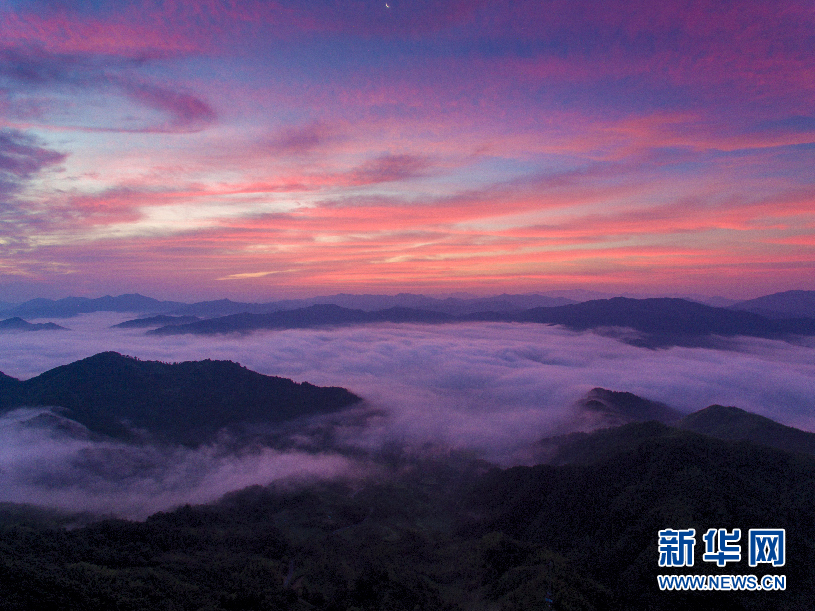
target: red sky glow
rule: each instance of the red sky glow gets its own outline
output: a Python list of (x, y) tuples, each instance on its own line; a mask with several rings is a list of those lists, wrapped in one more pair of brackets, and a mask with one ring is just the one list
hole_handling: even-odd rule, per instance
[(623, 2), (438, 0), (245, 2), (0, 0), (0, 301), (136, 292), (169, 299), (228, 298), (258, 301), (343, 292), (369, 293), (532, 292), (578, 288), (637, 294), (700, 294), (747, 298), (782, 290), (815, 288), (815, 4), (804, 0)]

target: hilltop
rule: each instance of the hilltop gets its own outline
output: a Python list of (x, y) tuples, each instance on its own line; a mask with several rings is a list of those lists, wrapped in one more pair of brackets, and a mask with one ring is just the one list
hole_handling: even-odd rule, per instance
[(26, 381), (19, 381), (7, 376), (0, 377), (0, 384), (4, 390), (0, 398), (0, 412), (23, 406), (53, 406), (64, 408), (65, 416), (83, 425), (93, 432), (131, 441), (143, 435), (188, 445), (197, 445), (211, 441), (220, 429), (245, 425), (278, 423), (300, 417), (335, 412), (357, 403), (361, 399), (343, 388), (321, 387), (257, 373), (231, 361), (191, 361), (171, 364), (154, 361), (143, 361), (113, 352), (104, 352), (70, 364), (54, 368)]

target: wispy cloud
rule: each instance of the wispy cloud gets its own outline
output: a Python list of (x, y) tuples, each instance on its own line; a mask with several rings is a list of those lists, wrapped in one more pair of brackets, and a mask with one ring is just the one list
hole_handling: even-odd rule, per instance
[[(791, 268), (811, 261), (811, 211), (815, 89), (811, 77), (813, 14), (807, 2), (681, 3), (522, 1), (506, 6), (474, 0), (372, 4), (365, 2), (135, 2), (4, 4), (0, 21), (0, 126), (36, 137), (38, 147), (63, 154), (60, 175), (40, 169), (24, 179), (37, 189), (25, 195), (26, 212), (13, 227), (31, 248), (8, 265), (42, 270), (41, 281), (66, 266), (85, 278), (78, 286), (111, 281), (94, 252), (110, 253), (105, 265), (122, 265), (116, 277), (138, 278), (145, 293), (155, 286), (207, 286), (217, 298), (227, 276), (231, 291), (308, 291), (314, 285), (340, 290), (444, 290), (452, 279), (474, 290), (537, 290), (542, 282), (573, 286), (607, 279), (605, 289), (623, 290), (630, 282), (645, 282), (663, 291), (688, 271), (695, 257), (726, 293), (751, 295), (796, 287), (803, 281)], [(780, 272), (768, 276), (757, 267), (760, 258)], [(162, 265), (169, 247), (178, 265)]]
[[(76, 54), (58, 54), (37, 50), (0, 48), (0, 77), (16, 88), (17, 95), (49, 93), (54, 90), (66, 93), (86, 91), (129, 100), (139, 106), (157, 110), (167, 117), (163, 123), (154, 124), (142, 120), (143, 125), (135, 127), (128, 125), (99, 125), (94, 118), (80, 119), (71, 128), (90, 131), (155, 132), (166, 132), (198, 130), (216, 120), (216, 113), (208, 103), (193, 95), (141, 79), (131, 72), (145, 60)], [(38, 119), (42, 122), (49, 120), (44, 111)]]
[(67, 155), (46, 147), (36, 138), (19, 130), (3, 129), (0, 133), (0, 170), (6, 177), (7, 184), (6, 188), (11, 189), (11, 180), (27, 180), (44, 169), (64, 161)]

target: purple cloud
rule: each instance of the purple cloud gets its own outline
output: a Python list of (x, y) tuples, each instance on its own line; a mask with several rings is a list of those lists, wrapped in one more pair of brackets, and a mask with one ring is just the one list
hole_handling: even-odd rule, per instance
[(136, 128), (85, 126), (88, 131), (163, 132), (196, 131), (216, 121), (216, 113), (210, 104), (195, 95), (157, 84), (135, 77), (131, 72), (145, 63), (146, 58), (129, 58), (82, 54), (63, 54), (7, 48), (0, 50), (0, 76), (4, 78), (22, 94), (69, 88), (123, 96), (143, 107), (159, 111), (168, 117), (163, 124)]
[(414, 155), (394, 155), (388, 154), (376, 158), (362, 165), (352, 173), (353, 183), (368, 184), (390, 182), (408, 179), (420, 176), (427, 170), (430, 164), (426, 158)]
[(215, 111), (208, 103), (193, 95), (146, 83), (138, 83), (123, 79), (118, 79), (119, 85), (128, 97), (143, 105), (166, 113), (170, 119), (165, 125), (147, 129), (144, 131), (196, 131), (214, 122), (217, 116)]
[(274, 154), (293, 155), (300, 156), (314, 153), (343, 137), (336, 128), (320, 121), (313, 121), (304, 125), (290, 127), (283, 129), (278, 133), (266, 139), (262, 144), (263, 149)]
[(29, 178), (46, 168), (64, 161), (67, 155), (45, 147), (39, 140), (19, 130), (7, 129), (0, 130), (0, 176), (4, 174), (16, 180), (24, 180)]

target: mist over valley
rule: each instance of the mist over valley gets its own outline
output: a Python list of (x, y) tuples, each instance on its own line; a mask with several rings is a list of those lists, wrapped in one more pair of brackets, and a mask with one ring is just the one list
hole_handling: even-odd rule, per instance
[[(662, 599), (652, 587), (656, 534), (677, 506), (702, 521), (715, 514), (746, 529), (775, 502), (777, 525), (806, 538), (815, 460), (815, 371), (810, 338), (718, 337), (701, 345), (643, 346), (641, 331), (619, 327), (580, 330), (550, 323), (494, 321), (370, 322), (208, 334), (189, 333), (160, 335), (144, 332), (169, 320), (125, 312), (91, 312), (63, 319), (64, 330), (6, 333), (0, 363), (0, 538), (11, 563), (0, 577), (22, 609), (40, 600), (64, 600), (68, 608), (104, 608), (106, 599), (160, 600), (201, 606), (218, 599), (220, 609), (239, 608), (424, 608), (528, 608), (549, 599), (574, 609), (644, 609)], [(812, 581), (805, 563), (815, 552), (798, 541), (787, 573), (803, 585)], [(780, 608), (793, 610), (810, 601), (800, 590), (765, 595)], [(621, 565), (603, 543), (630, 546), (635, 558)], [(100, 570), (110, 580), (88, 592), (81, 584)], [(722, 599), (711, 593), (706, 599), (750, 605), (744, 596)], [(35, 543), (23, 544), (20, 528), (35, 534)], [(178, 557), (195, 570), (179, 573)], [(779, 490), (795, 490), (777, 506)], [(215, 565), (223, 579), (206, 579)], [(266, 567), (248, 577), (247, 566)], [(180, 579), (187, 591), (172, 589)]]
[[(807, 430), (815, 430), (815, 367), (811, 360), (811, 347), (774, 340), (737, 338), (725, 349), (676, 347), (656, 350), (635, 346), (605, 335), (531, 323), (478, 322), (446, 324), (385, 323), (348, 327), (257, 331), (251, 334), (146, 336), (143, 329), (116, 326), (132, 316), (102, 312), (73, 316), (57, 342), (42, 333), (7, 334), (0, 372), (23, 381), (107, 350), (149, 361), (233, 361), (252, 371), (322, 386), (343, 387), (363, 400), (347, 411), (301, 417), (294, 422), (242, 422), (243, 429), (224, 429), (218, 436), (177, 419), (175, 429), (200, 438), (191, 446), (177, 437), (147, 437), (140, 443), (110, 437), (110, 425), (105, 438), (77, 434), (61, 420), (43, 421), (33, 428), (25, 411), (3, 415), (3, 501), (54, 504), (76, 510), (108, 511), (137, 518), (187, 502), (207, 502), (230, 490), (281, 479), (367, 472), (383, 449), (397, 447), (407, 454), (463, 452), (502, 466), (534, 463), (534, 444), (542, 438), (623, 423), (619, 416), (586, 408), (580, 403), (594, 387), (628, 392), (686, 414), (714, 404), (731, 405)], [(135, 432), (145, 425), (130, 421)]]

